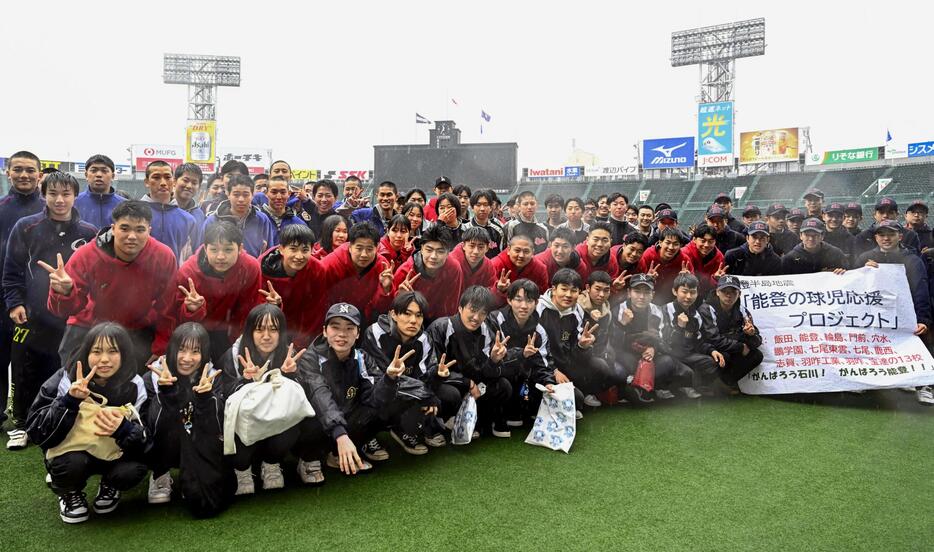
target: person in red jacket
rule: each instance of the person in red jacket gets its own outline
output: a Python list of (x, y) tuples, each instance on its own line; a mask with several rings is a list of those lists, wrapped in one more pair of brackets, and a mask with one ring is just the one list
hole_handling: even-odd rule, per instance
[[(310, 228), (299, 225), (287, 225), (281, 232), (279, 245), (265, 252), (259, 260), (262, 276), (261, 286), (258, 287), (258, 293), (264, 297), (266, 302), (282, 309), (285, 314), (291, 341), (299, 348), (305, 348), (319, 331), (320, 325), (311, 326), (314, 315), (322, 309), (324, 293), (328, 286), (328, 280), (322, 272), (322, 264), (313, 256), (312, 249), (314, 234)], [(237, 331), (237, 326), (233, 326), (231, 331)]]
[(177, 267), (175, 256), (169, 248), (150, 236), (152, 212), (148, 204), (138, 201), (124, 201), (112, 210), (113, 226), (100, 231), (95, 241), (81, 246), (65, 265), (59, 257), (56, 268), (40, 261), (40, 266), (49, 272), (50, 284), (48, 302), (49, 312), (60, 317), (68, 316), (67, 326), (59, 348), (60, 358), (66, 359), (80, 344), (92, 327), (101, 322), (115, 322), (126, 328), (133, 340), (136, 365), (133, 370), (145, 371), (150, 361), (162, 354), (175, 325), (174, 306), (175, 279)]
[(411, 227), (407, 218), (401, 214), (395, 214), (388, 223), (388, 229), (381, 239), (378, 248), (378, 253), (388, 261), (392, 262), (397, 266), (401, 266), (411, 256), (414, 251), (414, 246), (413, 244), (415, 237), (411, 235)]
[(616, 257), (610, 254), (612, 243), (612, 234), (613, 230), (610, 224), (605, 222), (596, 222), (591, 225), (586, 241), (577, 246), (576, 251), (580, 256), (581, 265), (577, 270), (584, 282), (588, 281), (590, 274), (595, 271), (600, 270), (605, 272), (615, 279), (619, 274), (619, 269)]
[(497, 275), (493, 272), (492, 260), (485, 256), (489, 248), (489, 234), (481, 227), (474, 226), (466, 229), (462, 235), (462, 242), (455, 247), (449, 256), (459, 265), (462, 276), (462, 284), (458, 296), (467, 288), (474, 285), (479, 285), (493, 289), (497, 281)]
[(204, 235), (204, 243), (179, 269), (176, 281), (178, 290), (175, 300), (178, 323), (199, 322), (206, 328), (210, 338), (212, 363), (218, 364), (221, 356), (228, 350), (237, 338), (249, 312), (263, 297), (257, 292), (262, 286), (260, 265), (256, 259), (244, 251), (242, 231), (230, 222), (220, 221), (207, 226)]
[(574, 231), (564, 226), (558, 226), (555, 230), (551, 232), (548, 249), (536, 255), (535, 258), (541, 262), (546, 268), (549, 281), (560, 268), (570, 268), (576, 271), (582, 267), (582, 261), (580, 255), (574, 248)]
[(390, 263), (377, 254), (377, 245), (380, 239), (379, 232), (372, 223), (364, 221), (355, 224), (350, 228), (348, 241), (321, 260), (322, 277), (327, 284), (316, 283), (316, 293), (324, 293), (325, 300), (311, 314), (310, 328), (320, 328), (324, 326), (324, 316), (328, 307), (336, 303), (346, 302), (355, 306), (365, 315), (367, 323), (373, 322), (378, 314), (386, 312), (394, 296), (393, 276), (394, 272)]
[[(534, 243), (532, 238), (523, 234), (515, 234), (509, 241), (507, 249), (502, 252), (492, 261), (494, 274), (501, 275), (505, 270), (505, 277), (511, 281), (526, 278), (532, 281), (542, 289), (547, 289), (551, 286), (546, 266), (534, 256)], [(505, 303), (505, 295), (499, 294), (497, 298), (499, 304)], [(506, 282), (507, 287), (510, 282)]]
[(450, 229), (443, 224), (435, 223), (428, 227), (419, 238), (419, 249), (400, 267), (395, 272), (393, 283), (395, 289), (403, 291), (419, 291), (428, 302), (428, 309), (424, 316), (427, 323), (441, 317), (452, 315), (457, 312), (459, 296), (463, 280), (460, 267), (457, 261), (450, 257), (449, 253), (455, 244)]
[(694, 266), (682, 250), (680, 231), (674, 228), (666, 228), (659, 234), (659, 240), (656, 245), (645, 251), (640, 260), (638, 272), (655, 277), (657, 293), (652, 301), (662, 306), (674, 300), (672, 285), (677, 275), (683, 272), (694, 273)]
[(432, 222), (436, 221), (438, 217), (437, 204), (443, 194), (452, 192), (453, 186), (451, 180), (445, 176), (441, 176), (436, 179), (434, 188), (435, 196), (424, 207), (424, 216), (425, 220)]
[(716, 246), (716, 231), (704, 222), (695, 228), (691, 242), (681, 249), (691, 262), (694, 268), (695, 274), (700, 282), (699, 294), (704, 297), (711, 289), (716, 289), (719, 278), (727, 273), (723, 254)]

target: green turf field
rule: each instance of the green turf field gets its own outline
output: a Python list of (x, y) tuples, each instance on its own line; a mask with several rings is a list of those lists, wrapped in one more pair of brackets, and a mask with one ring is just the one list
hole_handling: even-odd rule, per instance
[(895, 391), (860, 395), (830, 395), (798, 401), (750, 397), (672, 403), (645, 410), (608, 406), (586, 413), (570, 455), (523, 444), (517, 431), (511, 440), (485, 438), (467, 447), (449, 447), (420, 458), (407, 457), (393, 442), (388, 448), (394, 457), (372, 474), (349, 479), (329, 470), (327, 484), (319, 489), (301, 489), (289, 465), (286, 490), (258, 494), (239, 502), (215, 520), (195, 521), (177, 504), (152, 508), (145, 503), (145, 483), (129, 494), (114, 514), (71, 527), (59, 521), (56, 500), (43, 483), (44, 473), (36, 447), (18, 453), (0, 452), (0, 551), (37, 550), (123, 551), (140, 550), (572, 550), (931, 550), (934, 521), (934, 412), (915, 405), (912, 395)]

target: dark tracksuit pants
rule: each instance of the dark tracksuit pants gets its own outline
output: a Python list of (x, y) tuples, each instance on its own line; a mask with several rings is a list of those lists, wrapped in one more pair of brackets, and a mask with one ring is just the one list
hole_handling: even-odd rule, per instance
[(719, 367), (717, 363), (711, 356), (698, 353), (691, 353), (676, 357), (675, 360), (690, 369), (693, 373), (693, 387), (701, 387), (710, 385), (719, 374)]
[(626, 383), (625, 376), (622, 377), (602, 359), (582, 355), (566, 366), (558, 368), (574, 383), (575, 388), (579, 388), (584, 394), (595, 394), (603, 391), (614, 385), (622, 385)]
[[(693, 385), (693, 373), (687, 366), (675, 360), (669, 355), (656, 352), (653, 359), (655, 367), (655, 388), (668, 389), (675, 387), (686, 387)], [(635, 375), (636, 368), (641, 358), (641, 354), (629, 351), (621, 352), (622, 362), (617, 361), (616, 366), (626, 377)]]
[[(325, 430), (317, 416), (303, 419), (296, 427), (299, 431), (299, 435), (296, 452), (300, 459), (306, 461), (321, 460), (327, 452), (337, 453), (336, 441)], [(369, 406), (363, 405), (358, 405), (344, 416), (346, 425), (344, 426), (348, 436), (357, 448), (371, 440), (386, 424), (381, 418), (379, 411)]]
[(11, 354), (11, 367), (13, 386), (13, 404), (12, 413), (16, 429), (24, 429), (29, 409), (43, 383), (57, 370), (63, 365), (54, 346), (61, 342), (63, 330), (40, 322), (33, 317), (26, 325), (14, 327)]
[(80, 491), (84, 489), (88, 480), (92, 475), (100, 474), (102, 483), (121, 491), (126, 491), (134, 487), (144, 478), (148, 471), (147, 466), (143, 463), (135, 460), (122, 458), (111, 461), (104, 461), (82, 451), (66, 453), (46, 461), (47, 470), (52, 479), (52, 491), (60, 495), (67, 492)]
[(13, 328), (12, 321), (5, 315), (0, 318), (0, 394), (0, 419), (0, 423), (7, 419), (6, 411), (9, 394), (9, 375), (8, 368), (10, 364), (13, 333)]
[(758, 348), (750, 348), (749, 353), (744, 356), (740, 354), (729, 355), (723, 354), (726, 358), (725, 366), (720, 372), (720, 377), (723, 382), (731, 386), (735, 386), (739, 380), (744, 377), (761, 363), (763, 359), (763, 354)]
[[(270, 464), (280, 464), (298, 440), (300, 432), (299, 424), (281, 433), (262, 440), (249, 446), (244, 445), (239, 437), (235, 435), (236, 452), (231, 458), (230, 462), (234, 469), (242, 471), (250, 469), (255, 462), (264, 462)], [(178, 446), (178, 440), (175, 445)]]

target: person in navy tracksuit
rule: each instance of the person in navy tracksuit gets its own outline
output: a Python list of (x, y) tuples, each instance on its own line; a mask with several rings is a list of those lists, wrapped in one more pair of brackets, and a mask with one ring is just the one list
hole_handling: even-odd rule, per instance
[(62, 363), (54, 346), (62, 341), (66, 320), (49, 313), (47, 306), (49, 274), (36, 264), (38, 260), (55, 265), (59, 254), (66, 262), (77, 248), (94, 239), (97, 228), (81, 220), (78, 211), (72, 207), (80, 187), (76, 179), (64, 173), (53, 173), (44, 179), (40, 187), (48, 205), (42, 212), (22, 218), (14, 226), (10, 234), (3, 263), (2, 285), (7, 312), (15, 327), (11, 358), (12, 375), (14, 384), (13, 410), (14, 426), (6, 447), (12, 450), (24, 449), (28, 441), (25, 430), (27, 412), (42, 384)]
[(89, 223), (98, 228), (109, 226), (111, 222), (111, 214), (114, 207), (126, 199), (116, 194), (112, 184), (115, 174), (115, 166), (113, 161), (105, 155), (95, 154), (88, 159), (85, 164), (85, 178), (88, 182), (88, 188), (77, 196), (74, 207), (79, 211), (82, 220)]
[(147, 165), (145, 182), (149, 192), (140, 199), (150, 204), (153, 217), (152, 221), (151, 234), (153, 238), (169, 247), (175, 255), (179, 263), (183, 262), (187, 256), (182, 256), (183, 250), (191, 252), (191, 238), (194, 231), (195, 221), (191, 215), (172, 202), (172, 196), (175, 185), (174, 175), (169, 164), (163, 161), (154, 161)]
[(218, 204), (216, 210), (210, 213), (204, 223), (203, 228), (207, 227), (216, 220), (224, 220), (232, 223), (242, 230), (244, 237), (243, 246), (247, 253), (258, 258), (263, 252), (277, 244), (275, 227), (268, 217), (255, 206), (251, 204), (254, 187), (253, 181), (247, 176), (236, 174), (230, 177), (226, 184), (227, 198)]
[[(202, 241), (204, 222), (207, 216), (197, 200), (203, 179), (203, 174), (198, 165), (191, 163), (185, 163), (177, 167), (174, 172), (174, 198), (171, 203), (189, 214), (194, 220), (195, 224), (190, 237), (190, 250), (186, 250), (184, 257), (188, 257), (195, 252)], [(179, 258), (179, 264), (183, 262), (183, 258)]]

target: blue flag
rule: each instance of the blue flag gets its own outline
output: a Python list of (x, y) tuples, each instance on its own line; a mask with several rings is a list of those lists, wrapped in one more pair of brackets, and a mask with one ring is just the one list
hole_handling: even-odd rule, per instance
[(491, 116), (485, 112), (486, 111), (481, 110), (481, 116), (486, 122), (490, 122), (491, 120)]
[(892, 136), (889, 130), (887, 128), (887, 133), (886, 142), (888, 142), (892, 140)]

